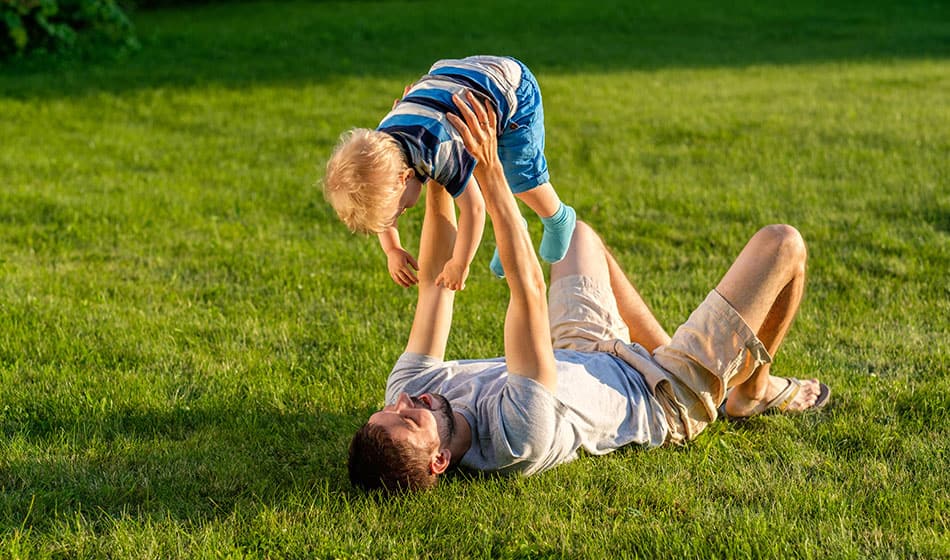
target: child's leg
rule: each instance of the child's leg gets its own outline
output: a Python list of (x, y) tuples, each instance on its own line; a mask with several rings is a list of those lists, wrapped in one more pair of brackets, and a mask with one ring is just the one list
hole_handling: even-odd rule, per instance
[[(498, 139), (498, 155), (504, 167), (509, 186), (516, 197), (532, 209), (542, 220), (544, 231), (539, 252), (543, 260), (553, 263), (563, 259), (570, 244), (575, 224), (575, 211), (562, 203), (550, 183), (547, 163), (544, 153), (545, 140), (543, 107), (540, 89), (536, 79), (527, 67), (519, 63), (522, 69), (522, 80), (515, 92), (518, 102), (518, 107), (509, 124)], [(498, 261), (498, 270), (492, 265), (492, 270), (500, 277), (500, 259), (493, 259)]]
[(546, 262), (554, 263), (563, 259), (568, 249), (575, 228), (576, 216), (574, 209), (562, 203), (551, 184), (547, 182), (532, 189), (516, 194), (516, 197), (532, 209), (541, 218), (544, 228), (539, 254)]
[(537, 214), (541, 218), (548, 218), (554, 215), (559, 209), (561, 202), (551, 183), (547, 182), (529, 190), (514, 195), (523, 202)]

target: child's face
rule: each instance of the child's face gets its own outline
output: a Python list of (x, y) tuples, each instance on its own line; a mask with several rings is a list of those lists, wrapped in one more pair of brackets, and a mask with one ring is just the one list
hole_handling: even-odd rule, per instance
[(398, 219), (405, 211), (408, 208), (414, 207), (418, 201), (421, 193), (422, 183), (418, 179), (413, 171), (408, 169), (408, 173), (404, 178), (404, 190), (398, 202), (393, 218), (394, 225)]

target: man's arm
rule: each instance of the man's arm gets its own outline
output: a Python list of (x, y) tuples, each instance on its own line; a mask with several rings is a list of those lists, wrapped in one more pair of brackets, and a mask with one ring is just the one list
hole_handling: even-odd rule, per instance
[(447, 190), (431, 180), (426, 189), (426, 206), (422, 229), (418, 262), (420, 266), (417, 304), (406, 351), (443, 359), (450, 329), (454, 302), (454, 292), (435, 284), (436, 278), (452, 255), (452, 249), (457, 230), (453, 201)]
[(464, 122), (453, 114), (447, 114), (452, 123), (460, 132), (467, 150), (478, 160), (474, 173), (482, 191), (488, 213), (492, 220), (498, 249), (510, 291), (510, 299), (505, 321), (505, 355), (509, 373), (534, 379), (551, 391), (556, 389), (557, 377), (550, 332), (546, 288), (542, 271), (529, 236), (522, 224), (522, 218), (506, 179), (497, 153), (496, 112), (480, 102), (468, 91), (467, 99), (472, 108), (455, 95), (454, 102), (465, 118)]

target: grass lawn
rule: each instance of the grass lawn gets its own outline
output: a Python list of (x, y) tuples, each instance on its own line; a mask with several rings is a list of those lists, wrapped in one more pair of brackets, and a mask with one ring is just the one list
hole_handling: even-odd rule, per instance
[[(0, 67), (0, 557), (485, 558), (489, 557), (846, 558), (950, 557), (950, 10), (942, 1), (808, 1), (778, 8), (744, 0), (720, 7), (697, 1), (490, 2), (387, 2), (224, 3), (133, 14), (144, 47), (124, 56), (32, 58)], [(406, 340), (416, 293), (393, 285), (374, 239), (351, 236), (314, 186), (339, 132), (354, 126), (374, 127), (396, 96), (435, 59), (487, 52), (516, 55), (535, 70), (546, 98), (547, 152), (555, 187), (604, 236), (669, 331), (687, 318), (758, 226), (779, 221), (798, 226), (810, 246), (810, 279), (803, 307), (773, 370), (778, 374), (819, 376), (833, 388), (833, 405), (817, 416), (760, 418), (741, 425), (718, 422), (686, 449), (624, 450), (599, 458), (587, 457), (527, 480), (451, 475), (431, 493), (382, 501), (353, 490), (346, 481), (345, 450), (352, 433), (382, 401), (385, 378)], [(466, 290), (459, 295), (448, 358), (499, 356), (507, 289), (487, 272), (493, 243), (488, 232)], [(422, 208), (404, 217), (403, 241), (416, 248)]]

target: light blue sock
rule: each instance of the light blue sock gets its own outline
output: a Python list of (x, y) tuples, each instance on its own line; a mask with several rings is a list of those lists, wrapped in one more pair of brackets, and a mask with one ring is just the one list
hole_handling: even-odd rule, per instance
[(489, 265), (491, 272), (498, 278), (504, 278), (505, 276), (499, 253), (497, 247), (496, 247)]
[[(496, 247), (489, 265), (490, 269), (495, 276), (499, 278), (504, 278), (505, 275), (503, 267), (497, 247)], [(522, 222), (526, 230), (527, 228), (527, 222), (522, 216)]]
[(569, 247), (576, 223), (576, 213), (572, 207), (561, 203), (556, 213), (550, 217), (541, 219), (544, 227), (539, 253), (543, 260), (550, 263), (555, 263), (563, 259)]

